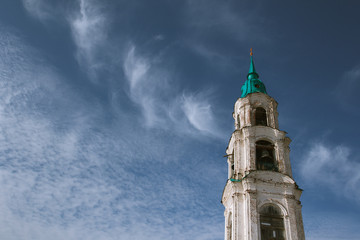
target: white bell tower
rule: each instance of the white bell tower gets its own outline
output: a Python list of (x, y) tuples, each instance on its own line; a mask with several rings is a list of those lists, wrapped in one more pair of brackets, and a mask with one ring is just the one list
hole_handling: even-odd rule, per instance
[(235, 130), (230, 139), (226, 152), (228, 159), (228, 179), (222, 197), (222, 202), (225, 207), (225, 240), (305, 240), (302, 218), (300, 198), (302, 191), (293, 180), (289, 156), (291, 139), (286, 136), (286, 132), (279, 130), (277, 106), (277, 102), (267, 94), (265, 87), (255, 70), (251, 52), (250, 70), (246, 81), (242, 87), (242, 94), (235, 104), (233, 116), (235, 121)]

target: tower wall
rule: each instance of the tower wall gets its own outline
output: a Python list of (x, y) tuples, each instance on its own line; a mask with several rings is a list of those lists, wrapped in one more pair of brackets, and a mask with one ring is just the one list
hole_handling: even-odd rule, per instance
[[(262, 211), (268, 206), (273, 206), (281, 210), (282, 226), (279, 231), (284, 236), (276, 239), (297, 240), (305, 239), (302, 220), (300, 199), (301, 191), (293, 180), (289, 155), (290, 151), (289, 145), (291, 141), (286, 132), (279, 130), (277, 106), (277, 102), (265, 93), (257, 92), (238, 99), (235, 104), (233, 116), (235, 121), (235, 130), (231, 137), (226, 151), (228, 158), (229, 179), (225, 187), (222, 199), (225, 209), (225, 240), (256, 240), (263, 239), (268, 230), (263, 225), (267, 222), (261, 222)], [(272, 168), (266, 168), (269, 164), (261, 161), (264, 159), (271, 160)], [(256, 113), (258, 110), (261, 114)]]

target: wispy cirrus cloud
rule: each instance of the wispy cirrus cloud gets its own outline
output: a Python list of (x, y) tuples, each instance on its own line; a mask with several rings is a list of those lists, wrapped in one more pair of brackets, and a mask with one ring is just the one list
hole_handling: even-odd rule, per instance
[(125, 58), (123, 67), (125, 75), (129, 85), (129, 95), (133, 102), (139, 105), (145, 120), (146, 125), (153, 127), (171, 128), (183, 133), (187, 133), (196, 135), (196, 133), (222, 138), (219, 128), (216, 124), (216, 120), (213, 114), (212, 107), (208, 99), (208, 95), (205, 91), (198, 94), (182, 94), (178, 92), (175, 82), (170, 79), (174, 76), (163, 68), (158, 67), (156, 63), (152, 62), (148, 59), (137, 54), (135, 46), (131, 45)]
[[(151, 65), (150, 61), (147, 59), (136, 55), (135, 50), (135, 46), (130, 46), (130, 47), (124, 61), (123, 67), (126, 79), (129, 85), (129, 96), (132, 101), (138, 104), (140, 107), (144, 117), (145, 122), (147, 126), (152, 126), (156, 125), (161, 124), (162, 119), (160, 110), (165, 106), (156, 103), (156, 90), (162, 88), (163, 91), (171, 90), (166, 88), (166, 83), (166, 79), (155, 78), (149, 73)], [(161, 80), (165, 85), (159, 86)]]
[(53, 9), (43, 0), (22, 0), (23, 4), (25, 8), (28, 12), (29, 14), (38, 19), (43, 21), (45, 20), (49, 20), (53, 15)]
[[(0, 46), (0, 154), (0, 184), (1, 239), (82, 239), (116, 239), (120, 236), (125, 239), (162, 239), (170, 236), (173, 239), (220, 239), (222, 235), (222, 218), (213, 218), (214, 213), (206, 212), (205, 196), (195, 197), (202, 187), (190, 184), (181, 177), (181, 169), (177, 167), (181, 154), (182, 145), (181, 140), (165, 133), (147, 131), (139, 126), (130, 119), (116, 119), (112, 125), (107, 123), (111, 115), (92, 99), (85, 99), (84, 95), (72, 88), (54, 68), (48, 65), (40, 53), (28, 46), (19, 38), (1, 29)], [(174, 166), (172, 171), (164, 171), (164, 165)], [(198, 212), (196, 217), (189, 217), (196, 208)]]
[[(328, 212), (318, 212), (309, 216), (305, 215), (304, 216), (305, 231), (306, 239), (313, 240), (333, 240), (344, 239), (355, 240), (359, 238), (359, 234), (357, 231), (353, 231), (358, 228), (359, 220), (355, 221), (349, 216), (345, 213), (326, 211)], [(341, 219), (341, 224), (339, 224), (339, 219)]]
[(360, 192), (358, 186), (360, 183), (360, 174), (358, 170), (360, 166), (359, 159), (352, 157), (351, 150), (349, 147), (342, 145), (332, 145), (318, 140), (311, 145), (304, 155), (303, 162), (301, 166), (301, 174), (306, 183), (312, 183), (316, 182), (330, 187), (337, 193), (343, 194), (351, 199), (360, 199)]
[[(61, 75), (57, 74), (55, 70), (48, 66), (37, 52), (24, 44), (19, 38), (1, 28), (0, 51), (1, 86), (0, 91), (0, 133), (1, 171), (0, 175), (2, 196), (1, 201), (1, 212), (8, 215), (1, 218), (4, 231), (0, 232), (1, 239), (28, 239), (35, 235), (38, 236), (38, 231), (47, 227), (56, 231), (56, 226), (60, 226), (77, 218), (75, 209), (82, 206), (89, 207), (96, 203), (92, 200), (102, 186), (86, 178), (87, 170), (80, 170), (87, 164), (78, 157), (86, 153), (81, 140), (86, 133), (91, 116), (86, 110), (84, 102), (78, 97), (63, 83)], [(79, 110), (66, 109), (70, 105)], [(90, 165), (97, 166), (96, 162), (89, 161)], [(55, 236), (61, 232), (51, 232)], [(16, 226), (22, 226), (21, 232)], [(48, 229), (45, 234), (52, 231)]]
[(218, 127), (216, 126), (215, 119), (212, 109), (212, 107), (210, 103), (206, 101), (206, 97), (202, 94), (194, 95), (188, 95), (184, 94), (182, 97), (182, 109), (186, 117), (192, 126), (199, 131), (205, 134), (222, 137), (222, 133), (220, 132)]
[(144, 80), (144, 77), (148, 71), (150, 67), (150, 64), (148, 60), (140, 57), (135, 56), (135, 47), (131, 46), (126, 57), (124, 64), (124, 71), (130, 85), (130, 89), (132, 93), (136, 90), (136, 87), (139, 87), (138, 84), (141, 84), (141, 80)]
[[(211, 104), (205, 91), (199, 94), (184, 94), (176, 87), (176, 76), (169, 70), (159, 64), (163, 60), (158, 57), (150, 59), (137, 53), (135, 45), (130, 45), (124, 53), (123, 68), (125, 79), (129, 86), (128, 93), (129, 98), (139, 107), (144, 119), (145, 126), (168, 129), (172, 128), (179, 129), (178, 133), (187, 133), (194, 136), (198, 133), (205, 135), (217, 137), (222, 137), (219, 128), (216, 123)], [(101, 58), (104, 53), (108, 51), (107, 36), (107, 26), (110, 21), (105, 12), (101, 3), (94, 0), (79, 0), (79, 9), (68, 15), (67, 20), (71, 28), (71, 32), (77, 49), (76, 54), (77, 59), (80, 65), (88, 72), (91, 79), (96, 81), (97, 75), (108, 65), (118, 64), (118, 62), (111, 58)], [(40, 12), (43, 7), (39, 4), (35, 4), (33, 8)]]
[(108, 19), (101, 4), (93, 0), (79, 0), (79, 11), (67, 18), (70, 25), (74, 42), (77, 48), (76, 56), (79, 63), (89, 71), (91, 77), (95, 77), (99, 69), (103, 68), (106, 64), (97, 59), (105, 49), (104, 46), (106, 44), (107, 34)]
[(61, 5), (52, 4), (42, 0), (23, 0), (23, 5), (30, 15), (45, 23), (51, 19), (55, 19), (54, 15), (58, 16), (57, 20), (64, 20), (69, 24), (73, 40), (76, 47), (76, 52), (75, 56), (79, 64), (87, 73), (91, 80), (95, 81), (97, 80), (98, 72), (106, 68), (107, 64), (104, 59), (107, 51), (107, 31), (109, 24), (109, 20), (104, 6), (100, 1), (94, 0), (77, 0), (71, 10), (65, 8)]

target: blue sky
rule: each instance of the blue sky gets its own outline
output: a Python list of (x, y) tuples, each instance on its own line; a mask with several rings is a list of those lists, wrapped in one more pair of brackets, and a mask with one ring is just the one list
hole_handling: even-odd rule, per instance
[(294, 177), (300, 187), (304, 189), (302, 200), (306, 239), (359, 239), (360, 189), (359, 125), (360, 109), (360, 62), (359, 1), (239, 1), (221, 0), (145, 1), (76, 0), (68, 1), (26, 0), (20, 1), (2, 0), (0, 11), (0, 238), (9, 240), (56, 239), (168, 239), (221, 240), (224, 234), (224, 209), (220, 202), (227, 175), (225, 150), (233, 129), (232, 111), (249, 68), (249, 49), (253, 47), (256, 68), (270, 95), (278, 101), (280, 129), (287, 131), (291, 140), (291, 159)]

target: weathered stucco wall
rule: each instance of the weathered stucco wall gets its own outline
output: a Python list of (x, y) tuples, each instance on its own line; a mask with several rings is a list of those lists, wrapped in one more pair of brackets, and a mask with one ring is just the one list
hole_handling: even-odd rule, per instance
[[(278, 120), (277, 103), (274, 99), (267, 95), (262, 93), (252, 93), (243, 98), (238, 99), (235, 104), (233, 116), (235, 121), (235, 130), (230, 139), (228, 147), (226, 151), (228, 158), (229, 179), (225, 187), (222, 198), (222, 202), (225, 207), (225, 240), (259, 240), (261, 235), (260, 216), (259, 209), (266, 204), (271, 204), (277, 206), (281, 209), (284, 221), (285, 239), (290, 240), (305, 240), (301, 212), (301, 203), (300, 201), (301, 191), (293, 180), (289, 155), (290, 151), (289, 145), (291, 141), (286, 135), (286, 132), (279, 130)], [(264, 140), (271, 143), (274, 151), (274, 156), (277, 168), (274, 171), (257, 169), (257, 164), (256, 145), (258, 140)], [(266, 113), (267, 126), (255, 126), (255, 112), (258, 107), (265, 109)]]

